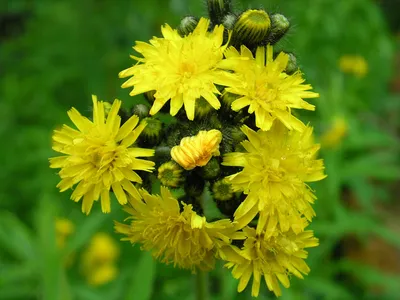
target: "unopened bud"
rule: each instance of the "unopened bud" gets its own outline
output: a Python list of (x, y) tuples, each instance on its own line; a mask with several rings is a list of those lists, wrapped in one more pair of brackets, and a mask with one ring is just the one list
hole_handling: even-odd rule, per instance
[(290, 75), (297, 71), (298, 69), (297, 60), (294, 54), (292, 53), (288, 53), (289, 58), (288, 63), (286, 67), (285, 72)]
[(155, 118), (151, 117), (147, 117), (142, 120), (142, 122), (146, 122), (147, 124), (145, 128), (143, 130), (140, 137), (147, 145), (157, 144), (160, 139), (162, 128), (162, 122), (159, 120)]
[(219, 176), (221, 171), (219, 162), (218, 161), (216, 158), (212, 158), (205, 166), (200, 169), (200, 173), (202, 177), (203, 178), (207, 180), (213, 179), (218, 177)]
[(270, 16), (271, 20), (271, 31), (268, 37), (267, 36), (267, 40), (266, 44), (270, 44), (272, 45), (276, 43), (286, 34), (290, 27), (290, 23), (289, 21), (284, 15), (280, 14), (274, 14)]
[(221, 24), (223, 20), (224, 16), (231, 12), (232, 8), (232, 5), (231, 0), (207, 0), (207, 4), (209, 16), (212, 23), (215, 24)]
[(212, 187), (213, 196), (215, 200), (220, 201), (226, 201), (230, 200), (234, 197), (234, 193), (231, 186), (230, 182), (224, 178), (215, 182)]
[(138, 104), (134, 106), (133, 107), (131, 111), (131, 112), (133, 115), (137, 115), (140, 119), (146, 118), (149, 114), (149, 109), (146, 105), (142, 104)]
[(202, 97), (196, 101), (195, 113), (199, 118), (203, 118), (207, 115), (208, 115), (210, 111), (214, 110), (212, 106)]
[(194, 31), (199, 21), (198, 18), (197, 18), (193, 16), (187, 16), (182, 19), (177, 29), (178, 32), (182, 37), (187, 35)]
[(244, 45), (250, 48), (261, 44), (266, 38), (269, 32), (271, 26), (271, 22), (269, 16), (266, 11), (262, 10), (247, 10), (240, 15), (237, 20), (233, 28), (232, 37), (232, 44), (239, 49), (240, 45)]
[(158, 178), (160, 181), (162, 185), (169, 187), (175, 188), (180, 186), (184, 181), (183, 171), (184, 171), (178, 164), (172, 161), (162, 164), (158, 169)]
[(237, 17), (236, 15), (231, 13), (232, 14), (229, 14), (225, 15), (222, 21), (223, 26), (227, 29), (230, 30), (232, 30), (234, 26), (235, 22), (236, 24)]

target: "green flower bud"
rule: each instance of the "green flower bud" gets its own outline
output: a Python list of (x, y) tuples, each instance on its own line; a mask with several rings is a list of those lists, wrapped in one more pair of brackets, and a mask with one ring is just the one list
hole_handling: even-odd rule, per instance
[(207, 115), (208, 115), (210, 111), (214, 110), (214, 108), (202, 97), (196, 101), (195, 115), (199, 117), (199, 118), (203, 118)]
[(162, 122), (159, 120), (153, 117), (147, 117), (142, 120), (142, 122), (146, 122), (148, 124), (147, 125), (143, 130), (140, 136), (141, 140), (142, 140), (147, 144), (153, 145), (159, 142), (161, 136), (162, 128)]
[(228, 92), (224, 92), (221, 99), (224, 105), (225, 104), (230, 110), (233, 101), (239, 98), (239, 96)]
[(131, 111), (132, 115), (136, 115), (141, 119), (146, 118), (149, 114), (149, 109), (146, 105), (142, 104), (136, 104), (138, 105), (134, 105)]
[(171, 148), (167, 146), (159, 146), (155, 148), (155, 153), (154, 157), (159, 161), (163, 161), (170, 160), (171, 158), (170, 154)]
[(213, 196), (215, 200), (220, 201), (227, 201), (233, 199), (234, 195), (231, 184), (228, 180), (224, 178), (215, 182), (212, 187)]
[(154, 90), (150, 90), (152, 91), (145, 92), (144, 95), (147, 101), (151, 104), (155, 101), (154, 93), (155, 95), (156, 91)]
[(209, 16), (212, 23), (215, 24), (221, 24), (223, 20), (224, 16), (231, 12), (232, 8), (232, 5), (231, 0), (207, 0), (207, 4)]
[(183, 184), (183, 183), (185, 179), (183, 175), (183, 168), (181, 168), (178, 164), (173, 161), (169, 161), (161, 165), (158, 169), (158, 179), (160, 180), (161, 184), (165, 186), (174, 188), (178, 187)]
[(203, 178), (207, 180), (213, 179), (219, 176), (219, 175), (221, 171), (219, 160), (214, 157), (210, 159), (210, 160), (205, 166), (199, 169), (199, 171), (202, 177)]
[(288, 65), (287, 66), (285, 70), (286, 73), (290, 75), (297, 71), (298, 69), (297, 60), (294, 54), (292, 53), (288, 53), (289, 57)]
[(198, 18), (197, 18), (193, 16), (187, 16), (182, 19), (177, 29), (178, 32), (182, 37), (187, 35), (194, 31), (199, 21)]
[(231, 13), (232, 14), (229, 14), (225, 15), (222, 21), (223, 26), (227, 29), (230, 30), (232, 30), (236, 22), (237, 18), (237, 16), (236, 15)]
[(232, 127), (230, 131), (230, 134), (232, 138), (233, 143), (235, 144), (239, 144), (244, 140), (246, 139), (246, 136), (240, 128), (236, 127)]
[(266, 40), (266, 44), (272, 44), (272, 45), (276, 43), (286, 34), (290, 27), (290, 23), (289, 21), (284, 15), (280, 14), (274, 14), (270, 16), (271, 20), (271, 31), (269, 35)]
[(240, 45), (244, 45), (250, 48), (260, 45), (266, 38), (269, 32), (271, 26), (271, 22), (268, 14), (263, 10), (247, 10), (240, 15), (237, 20), (233, 28), (232, 37), (232, 44), (239, 49)]

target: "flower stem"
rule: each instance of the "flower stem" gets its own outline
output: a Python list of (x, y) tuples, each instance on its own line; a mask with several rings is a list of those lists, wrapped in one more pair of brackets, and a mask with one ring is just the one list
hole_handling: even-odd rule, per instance
[(208, 274), (205, 272), (198, 270), (195, 276), (196, 284), (195, 291), (196, 289), (196, 300), (207, 300), (209, 299), (208, 290), (209, 283), (208, 280)]

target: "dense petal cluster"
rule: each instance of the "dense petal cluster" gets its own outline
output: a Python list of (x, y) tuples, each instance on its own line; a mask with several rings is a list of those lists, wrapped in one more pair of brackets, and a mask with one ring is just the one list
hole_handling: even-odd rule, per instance
[(291, 114), (291, 109), (299, 109), (314, 110), (314, 106), (302, 100), (306, 98), (318, 98), (320, 94), (310, 91), (311, 85), (305, 84), (300, 70), (291, 75), (286, 74), (285, 70), (288, 64), (289, 56), (282, 52), (274, 59), (272, 46), (268, 45), (267, 47), (258, 47), (254, 58), (251, 51), (242, 45), (240, 54), (235, 48), (231, 47), (225, 52), (226, 59), (219, 64), (220, 67), (234, 71), (236, 75), (240, 78), (241, 84), (237, 84), (226, 88), (225, 91), (241, 96), (233, 102), (231, 107), (235, 112), (247, 106), (250, 114), (255, 113), (256, 126), (266, 131), (269, 130), (276, 119), (280, 120), (288, 128), (300, 131), (304, 130), (305, 126), (302, 122)]
[(195, 136), (185, 137), (180, 141), (180, 145), (176, 146), (171, 149), (171, 155), (172, 159), (178, 163), (182, 167), (187, 170), (191, 170), (197, 166), (204, 166), (208, 163), (212, 156), (220, 156), (219, 145), (222, 139), (222, 133), (218, 130), (213, 129), (209, 131), (201, 131)]
[(182, 38), (178, 32), (166, 24), (162, 29), (163, 38), (153, 38), (149, 44), (142, 42), (137, 42), (133, 48), (144, 57), (131, 56), (140, 63), (119, 73), (120, 78), (131, 77), (122, 86), (123, 88), (134, 87), (130, 95), (136, 95), (152, 90), (157, 91), (154, 95), (155, 99), (149, 114), (156, 114), (170, 99), (170, 113), (173, 117), (184, 106), (188, 120), (194, 120), (196, 101), (202, 97), (215, 109), (219, 109), (221, 105), (215, 94), (220, 94), (215, 85), (231, 86), (237, 83), (236, 76), (217, 68), (218, 64), (223, 58), (223, 53), (227, 45), (223, 45), (224, 26), (220, 25), (216, 26), (212, 32), (208, 31), (210, 23), (207, 19), (201, 18), (194, 31)]
[(167, 188), (161, 187), (161, 195), (152, 195), (144, 190), (139, 190), (143, 200), (131, 199), (125, 209), (131, 215), (128, 219), (132, 220), (129, 225), (116, 222), (115, 229), (118, 232), (127, 236), (121, 240), (126, 240), (132, 243), (140, 243), (143, 250), (151, 251), (154, 257), (167, 264), (171, 263), (181, 268), (195, 270), (196, 267), (205, 270), (211, 270), (214, 266), (216, 249), (225, 245), (229, 245), (231, 240), (236, 234), (234, 225), (229, 219), (224, 219), (213, 222), (207, 222), (205, 217), (198, 215), (193, 209), (192, 205), (188, 205), (182, 202), (182, 209), (178, 201)]
[(94, 202), (101, 198), (102, 212), (110, 212), (110, 197), (109, 193), (111, 188), (120, 204), (126, 204), (128, 196), (139, 198), (137, 190), (132, 182), (141, 183), (142, 179), (134, 170), (152, 171), (154, 162), (141, 159), (137, 157), (148, 157), (154, 155), (154, 150), (132, 147), (134, 143), (146, 125), (142, 123), (138, 127), (139, 119), (135, 114), (121, 126), (121, 119), (118, 113), (122, 101), (115, 100), (109, 112), (105, 113), (105, 107), (102, 101), (98, 102), (97, 97), (93, 95), (93, 122), (86, 118), (73, 108), (67, 113), (78, 130), (65, 125), (59, 130), (55, 130), (53, 136), (53, 149), (65, 155), (50, 158), (50, 168), (61, 168), (59, 175), (62, 179), (57, 186), (61, 192), (73, 187), (77, 184), (71, 196), (71, 200), (78, 201), (83, 197), (82, 212), (89, 214)]
[(242, 230), (247, 237), (242, 248), (237, 247), (232, 245), (224, 247), (219, 251), (221, 258), (227, 261), (226, 267), (232, 268), (232, 274), (234, 278), (239, 279), (238, 293), (244, 290), (253, 276), (252, 289), (252, 297), (258, 297), (261, 281), (263, 276), (268, 289), (278, 296), (282, 295), (279, 282), (287, 289), (290, 285), (289, 276), (293, 274), (295, 276), (302, 279), (302, 274), (308, 274), (310, 269), (304, 261), (308, 254), (304, 249), (306, 248), (318, 246), (318, 239), (313, 236), (313, 231), (305, 231), (297, 234), (292, 231), (284, 233), (277, 231), (266, 239), (263, 233), (257, 234), (255, 228), (246, 227)]
[(323, 172), (324, 168), (322, 160), (315, 159), (320, 145), (313, 144), (312, 128), (308, 127), (302, 132), (290, 131), (281, 124), (277, 123), (268, 131), (258, 130), (254, 131), (246, 126), (242, 128), (248, 139), (241, 143), (246, 152), (237, 152), (229, 153), (224, 156), (223, 165), (238, 167), (243, 167), (242, 171), (228, 177), (235, 191), (242, 191), (248, 195), (235, 212), (235, 218), (241, 226), (247, 225), (260, 212), (258, 232), (267, 227), (266, 237), (275, 231), (278, 224), (281, 231), (287, 231), (291, 228), (296, 232), (303, 230), (302, 221), (304, 215), (309, 221), (315, 214), (311, 206), (315, 198), (312, 191), (306, 183), (320, 180), (325, 177)]

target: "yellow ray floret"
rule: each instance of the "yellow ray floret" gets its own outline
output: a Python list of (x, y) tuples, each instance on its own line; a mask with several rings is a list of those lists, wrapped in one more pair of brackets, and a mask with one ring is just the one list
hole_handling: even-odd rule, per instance
[(303, 279), (303, 274), (308, 274), (310, 270), (304, 260), (308, 254), (304, 249), (306, 248), (318, 246), (318, 239), (313, 236), (313, 231), (306, 231), (296, 234), (291, 231), (284, 233), (278, 232), (266, 239), (263, 234), (257, 234), (255, 229), (247, 227), (242, 230), (247, 237), (242, 248), (237, 247), (232, 245), (221, 248), (219, 252), (221, 258), (227, 262), (225, 266), (232, 269), (232, 274), (234, 278), (239, 279), (238, 292), (242, 292), (246, 288), (252, 276), (252, 297), (258, 297), (260, 286), (263, 276), (268, 289), (277, 296), (281, 296), (281, 290), (279, 282), (287, 289), (290, 285), (289, 278), (291, 274), (299, 278)]
[(208, 32), (210, 20), (201, 18), (195, 30), (185, 37), (181, 37), (178, 32), (166, 24), (162, 29), (163, 38), (153, 38), (150, 43), (138, 42), (133, 48), (144, 57), (131, 56), (139, 63), (119, 73), (120, 78), (131, 77), (122, 86), (123, 88), (134, 87), (130, 95), (135, 95), (154, 90), (154, 96), (155, 100), (149, 114), (154, 115), (170, 100), (170, 114), (174, 116), (184, 106), (188, 119), (193, 121), (195, 114), (195, 102), (202, 97), (215, 109), (220, 109), (220, 103), (215, 94), (220, 94), (215, 85), (231, 86), (237, 83), (236, 76), (223, 70), (218, 69), (217, 65), (223, 58), (223, 53), (227, 45), (222, 45), (224, 29), (222, 25), (216, 26), (212, 32)]
[(242, 45), (240, 54), (234, 47), (229, 48), (225, 53), (226, 59), (219, 64), (219, 67), (234, 71), (239, 77), (242, 83), (226, 88), (226, 91), (237, 95), (240, 97), (230, 105), (235, 112), (247, 106), (250, 114), (254, 113), (257, 127), (266, 131), (270, 129), (274, 121), (278, 118), (287, 128), (301, 131), (305, 129), (305, 125), (298, 119), (291, 114), (291, 109), (299, 109), (314, 110), (314, 106), (302, 100), (306, 98), (314, 98), (319, 97), (319, 94), (311, 91), (311, 85), (305, 84), (300, 71), (295, 72), (292, 76), (285, 73), (289, 58), (288, 55), (282, 52), (274, 60), (272, 46), (268, 45), (267, 47), (259, 47), (254, 58), (250, 50)]
[(77, 184), (71, 196), (71, 200), (78, 201), (83, 197), (82, 212), (89, 214), (94, 201), (101, 199), (102, 212), (110, 212), (110, 189), (112, 189), (119, 203), (126, 204), (128, 196), (139, 198), (137, 190), (132, 182), (141, 183), (142, 179), (134, 170), (153, 171), (154, 162), (137, 158), (154, 156), (154, 150), (131, 147), (147, 124), (139, 124), (139, 118), (134, 115), (120, 127), (121, 119), (118, 113), (122, 102), (116, 99), (107, 115), (105, 111), (105, 106), (102, 101), (98, 102), (97, 97), (93, 95), (93, 122), (82, 115), (74, 107), (67, 113), (77, 129), (65, 125), (59, 130), (55, 130), (53, 136), (53, 149), (65, 155), (50, 158), (50, 168), (61, 168), (59, 175), (62, 179), (57, 186), (62, 192)]
[(208, 163), (212, 156), (220, 156), (219, 145), (222, 140), (222, 133), (219, 131), (214, 129), (209, 131), (200, 131), (196, 136), (186, 137), (182, 139), (179, 146), (176, 146), (171, 149), (171, 158), (175, 161), (186, 170), (191, 170), (197, 166), (199, 167), (204, 166)]
[(205, 217), (198, 215), (193, 209), (192, 205), (188, 205), (182, 202), (182, 210), (180, 207), (178, 200), (174, 198), (170, 191), (166, 187), (161, 187), (161, 195), (152, 195), (144, 190), (139, 190), (144, 200), (131, 199), (125, 209), (130, 215), (131, 223), (128, 225), (116, 222), (115, 229), (118, 232), (127, 236), (121, 240), (126, 240), (132, 243), (140, 243), (143, 250), (151, 251), (154, 257), (167, 264), (171, 263), (181, 268), (194, 270), (197, 268), (208, 270), (214, 268), (216, 250), (225, 245), (230, 244), (231, 239), (235, 237), (235, 229), (233, 223), (227, 219), (220, 220), (213, 222), (207, 222)]
[(311, 206), (315, 198), (312, 191), (306, 183), (320, 180), (325, 178), (323, 161), (316, 159), (316, 154), (319, 149), (319, 145), (313, 143), (312, 128), (308, 127), (302, 132), (288, 130), (280, 123), (275, 123), (269, 132), (260, 130), (256, 132), (246, 126), (242, 128), (248, 139), (241, 143), (246, 152), (239, 152), (229, 153), (224, 156), (222, 164), (226, 166), (243, 167), (242, 171), (227, 177), (230, 181), (235, 191), (242, 191), (248, 195), (235, 212), (235, 218), (241, 226), (247, 225), (260, 212), (258, 232), (267, 228), (266, 236), (273, 233), (278, 227), (282, 231), (288, 231), (291, 227), (296, 233), (303, 230), (302, 223), (302, 215), (310, 221), (315, 214)]

